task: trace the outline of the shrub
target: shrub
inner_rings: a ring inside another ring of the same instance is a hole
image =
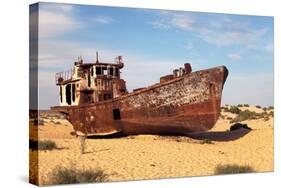
[[[264,110],[262,111],[267,111],[267,108],[265,107],[261,108]]]
[[[65,119],[65,116],[63,115],[58,115],[60,114],[52,116],[56,119]]]
[[[221,107],[221,111],[227,111],[229,109],[226,107]]]
[[[57,119],[61,119],[61,115],[54,115],[54,118]]]
[[[231,121],[232,120],[234,119],[231,117],[227,117],[226,119]]]
[[[273,117],[274,117],[274,112],[272,110],[270,113],[269,111],[269,115]]]
[[[247,124],[236,123],[234,124],[230,127],[230,131],[232,131],[237,130],[242,128],[251,130],[251,128],[247,126]]]
[[[105,174],[102,170],[98,170],[88,169],[79,170],[73,167],[68,168],[62,167],[57,166],[51,173],[50,177],[51,183],[52,184],[67,184],[82,183],[101,182],[106,180],[107,174]]]
[[[241,166],[237,165],[233,164],[235,165],[218,165],[215,170],[215,174],[229,174],[242,173],[246,173],[253,172],[255,171],[251,168],[253,167],[247,166]]]
[[[56,122],[54,123],[56,124],[60,124],[62,123],[58,121]]]
[[[267,116],[269,114],[267,113],[269,112],[265,111],[260,114],[263,116]]]
[[[237,107],[243,107],[243,105],[242,104],[238,104]]]
[[[249,107],[249,104],[244,104],[244,107]]]
[[[269,110],[273,110],[275,108],[273,106],[269,106],[268,109]]]
[[[268,113],[265,111],[261,113],[257,113],[256,116],[257,120],[259,118],[264,118],[268,116]]]
[[[267,116],[265,116],[264,119],[264,121],[269,121],[269,117]]]
[[[213,142],[209,139],[205,139],[201,141],[201,144],[213,144]]]
[[[245,120],[252,119],[257,119],[257,118],[259,114],[258,113],[247,110],[243,111],[240,111],[237,117],[236,117],[230,122],[233,123],[240,122]]]
[[[228,110],[228,112],[234,113],[235,114],[239,114],[240,110],[239,108],[235,106],[231,106]]]
[[[260,109],[262,107],[260,105],[256,105],[255,107]]]
[[[54,141],[48,140],[44,140],[46,141],[39,141],[38,144],[38,150],[50,150],[57,149],[56,143]]]
[[[29,140],[29,148],[35,150],[50,150],[57,149],[56,143],[53,141],[49,140],[41,141]]]
[[[43,126],[45,122],[44,121],[43,119],[34,119],[34,120],[33,124],[37,126],[38,125]]]

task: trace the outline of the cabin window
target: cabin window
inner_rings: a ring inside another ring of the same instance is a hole
[[[63,102],[62,91],[62,86],[60,86],[60,102],[62,103]]]
[[[119,69],[115,69],[115,76],[119,77]]]
[[[89,70],[91,70],[91,76],[95,75],[94,74],[93,67]]]
[[[121,119],[120,110],[118,109],[113,109],[113,119],[116,120],[120,120]]]
[[[66,95],[66,101],[68,105],[71,105],[71,84],[68,84],[66,87],[66,93],[65,91]]]
[[[75,84],[72,84],[72,101],[75,102]]]
[[[88,75],[88,87],[91,87],[91,81],[90,72]]]
[[[107,75],[108,74],[107,67],[102,67],[102,73],[103,75]]]
[[[109,71],[109,75],[113,76],[113,67],[110,67]]]
[[[96,75],[100,75],[101,73],[101,67],[96,67]]]

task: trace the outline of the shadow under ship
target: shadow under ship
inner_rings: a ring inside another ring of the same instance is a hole
[[[173,74],[167,75],[160,78],[160,82],[150,86],[133,90],[132,92],[128,92],[126,88],[126,82],[120,78],[120,71],[124,66],[121,55],[116,58],[114,63],[104,63],[99,61],[97,53],[97,60],[93,63],[84,63],[80,56],[74,64],[74,68],[69,71],[56,74],[56,84],[59,88],[60,105],[51,107],[52,110],[65,114],[67,119],[73,126],[76,135],[83,136],[102,136],[118,134],[119,135],[144,134],[177,135],[184,135],[185,133],[206,131],[212,128],[215,124],[219,117],[222,92],[225,81],[228,75],[228,71],[225,66],[221,66],[199,71],[193,72],[190,64],[186,63],[183,68],[173,70]]]

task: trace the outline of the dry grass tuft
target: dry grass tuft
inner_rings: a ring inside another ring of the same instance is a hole
[[[201,144],[215,144],[209,139],[205,139],[201,141]]]
[[[65,184],[84,183],[101,182],[105,181],[108,175],[103,172],[102,170],[98,169],[97,170],[91,169],[84,169],[80,170],[72,166],[68,168],[64,167],[57,166],[51,173],[50,178],[50,183],[53,184]]]
[[[50,140],[39,141],[29,140],[29,148],[35,150],[51,150],[56,149],[58,148],[55,142]]]
[[[215,170],[215,174],[228,174],[245,173],[254,172],[253,168],[249,166],[240,166],[235,164],[233,165],[218,165]]]

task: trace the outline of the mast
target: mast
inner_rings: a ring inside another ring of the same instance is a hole
[[[98,51],[96,51],[96,63],[99,63],[98,56]]]

